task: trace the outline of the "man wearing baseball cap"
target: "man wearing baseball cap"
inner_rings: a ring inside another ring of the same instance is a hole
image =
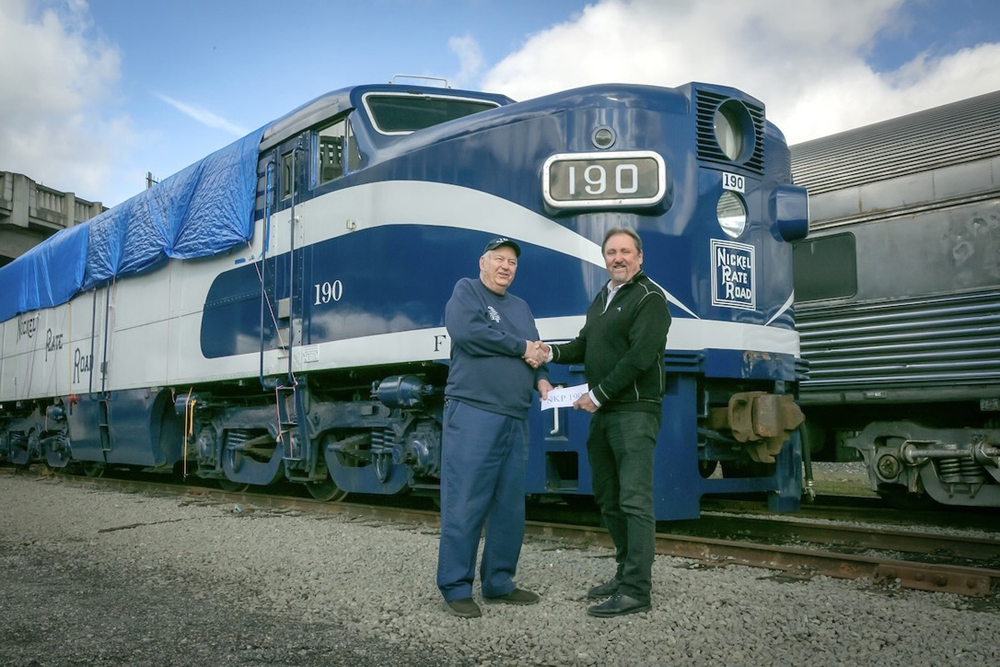
[[[507,291],[514,278],[521,250],[517,243],[503,236],[489,239],[479,260],[480,278],[461,278],[445,308],[445,323],[451,342],[451,363],[445,393],[441,482],[441,527],[437,581],[448,612],[461,617],[478,617],[482,613],[472,594],[480,535],[485,525],[485,541],[480,571],[482,597],[485,601],[524,605],[538,603],[538,594],[517,587],[513,582],[525,529],[525,458],[528,434],[527,418],[534,387],[544,394],[551,388],[535,342],[540,338],[528,303]]]

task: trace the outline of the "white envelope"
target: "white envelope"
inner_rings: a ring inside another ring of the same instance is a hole
[[[571,387],[561,387],[550,390],[548,394],[548,398],[541,401],[541,409],[544,410],[555,408],[572,407],[573,403],[584,394],[588,393],[589,389],[588,384],[582,384]]]

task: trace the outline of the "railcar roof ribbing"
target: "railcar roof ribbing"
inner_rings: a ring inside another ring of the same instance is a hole
[[[833,191],[1000,155],[1000,90],[975,97],[791,146],[793,178],[796,184],[807,188],[811,195]]]

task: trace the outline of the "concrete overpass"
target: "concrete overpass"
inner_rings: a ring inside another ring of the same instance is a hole
[[[0,171],[0,266],[8,263],[45,239],[63,229],[89,219],[107,210],[100,202],[91,202],[78,198],[71,192],[63,192],[38,184],[23,174]]]

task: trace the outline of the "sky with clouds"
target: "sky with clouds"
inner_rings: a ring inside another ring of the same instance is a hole
[[[736,86],[765,102],[767,113],[792,144],[1000,89],[1000,4],[992,0],[495,0],[172,0],[0,0],[0,170],[22,173],[41,183],[111,207],[145,188],[146,172],[162,179],[322,93],[353,84],[389,81],[396,73],[446,77],[451,86],[500,92],[519,100],[594,82],[625,82],[675,86],[697,80]]]

